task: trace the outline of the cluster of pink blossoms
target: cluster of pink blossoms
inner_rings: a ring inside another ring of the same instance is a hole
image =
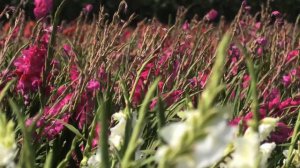
[[[17,89],[24,97],[27,102],[29,94],[29,93],[33,91],[37,91],[40,87],[42,83],[42,76],[41,76],[44,69],[46,56],[47,52],[47,45],[46,41],[44,41],[47,37],[46,33],[41,40],[41,41],[40,45],[36,44],[35,44],[24,50],[22,52],[21,56],[17,58],[14,62],[14,66],[16,67],[15,73],[18,77],[19,79],[17,85]]]
[[[51,11],[53,7],[53,0],[35,0],[34,3],[35,4],[34,13],[35,17],[38,19],[42,18],[48,15]]]

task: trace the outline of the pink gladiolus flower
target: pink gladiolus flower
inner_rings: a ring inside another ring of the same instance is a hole
[[[284,75],[283,78],[282,83],[283,81],[283,85],[287,87],[288,86],[292,83],[292,77],[288,74],[289,75]]]
[[[280,90],[276,88],[272,89],[268,94],[267,92],[264,96],[264,100],[265,104],[264,105],[270,110],[278,108],[280,103],[281,95]]]
[[[101,89],[100,88],[100,83],[96,80],[90,80],[87,85],[87,90],[89,91],[93,91]]]
[[[51,12],[53,5],[53,0],[35,0],[34,3],[35,3],[34,14],[36,18],[36,19],[40,19],[40,18],[44,17]]]
[[[85,5],[83,10],[87,13],[90,13],[93,9],[93,5],[91,4],[87,4]]]
[[[46,54],[46,49],[41,46],[39,47],[35,45],[34,45],[25,50],[22,51],[22,55],[14,61],[14,65],[16,68],[15,73],[18,75],[19,79],[17,86],[17,90],[24,96],[28,94],[30,91],[34,91],[38,89],[38,88],[41,84],[41,72],[43,71],[45,58]]]
[[[250,83],[251,78],[250,80],[250,75],[246,74],[243,76],[242,88],[244,89],[248,87]]]
[[[265,46],[267,43],[267,39],[264,37],[260,37],[256,39],[256,43],[261,46]]]
[[[87,94],[89,93],[82,93],[82,95],[79,103],[76,108],[75,112],[76,112],[75,120],[77,121],[78,125],[78,126],[81,130],[84,126],[86,124],[90,123],[91,120],[93,115],[91,112],[92,112],[94,105],[92,100],[93,100],[90,95]]]
[[[75,83],[73,83],[74,85],[72,86],[75,86],[78,82],[79,77],[80,73],[76,65],[74,64],[70,66],[70,80]]]
[[[189,80],[191,84],[192,87],[200,87],[202,89],[205,87],[207,80],[209,76],[209,72],[207,71],[203,71],[205,72],[199,72],[197,77],[195,77]]]
[[[149,75],[150,75],[151,71],[154,66],[154,64],[152,63],[148,63],[145,68],[145,69],[141,74],[138,80],[138,82],[134,91],[132,102],[133,105],[136,106],[139,104],[142,98],[143,94],[145,91],[145,89],[148,84],[147,80]]]
[[[240,56],[240,52],[237,46],[233,44],[231,44],[229,49],[228,53],[231,57],[231,63],[236,63],[238,60]]]
[[[299,52],[300,54],[299,50],[292,50],[294,51],[290,51],[287,56],[287,61],[289,61],[298,56],[299,56]]]
[[[261,27],[261,22],[257,22],[256,24],[255,22],[255,26],[256,30],[259,30]]]
[[[189,30],[190,26],[188,22],[186,20],[182,27],[183,30]]]
[[[278,11],[273,11],[271,14],[273,16],[278,17],[282,14]]]
[[[218,12],[214,9],[211,10],[205,15],[205,19],[209,21],[213,21],[217,18],[218,14]]]
[[[272,134],[271,132],[270,141],[272,141],[280,144],[285,142],[291,137],[293,130],[293,129],[284,123],[282,122],[281,122],[277,123],[277,125],[276,129]]]
[[[257,50],[257,54],[258,56],[262,56],[263,52],[263,48],[261,47],[260,46]]]
[[[174,91],[170,93],[162,95],[162,101],[167,105],[165,106],[169,106],[171,105],[177,101],[178,101],[183,92],[184,91],[179,90],[175,90],[177,91]],[[157,103],[158,99],[156,98],[157,99],[153,99],[150,105],[150,109],[153,110]]]
[[[94,139],[93,137],[92,143],[92,147],[96,147],[98,145],[99,141],[99,137],[101,129],[101,128],[100,124],[97,124],[95,130]]]

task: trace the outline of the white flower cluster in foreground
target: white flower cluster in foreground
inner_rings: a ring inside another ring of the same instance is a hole
[[[112,119],[116,122],[116,125],[114,127],[110,128],[110,132],[109,139],[110,149],[115,149],[120,150],[122,146],[124,141],[126,125],[128,121],[128,116],[122,111],[118,111],[120,112],[115,113],[112,115]],[[94,168],[99,167],[99,166],[101,163],[101,152],[100,147],[94,155],[92,155],[88,160],[88,168]],[[135,124],[136,120],[136,113],[134,112],[133,114],[131,124],[132,122],[132,126]]]
[[[214,163],[223,157],[224,151],[229,143],[233,140],[234,136],[235,128],[227,126],[227,121],[219,116],[209,122],[205,129],[205,133],[209,133],[205,137],[193,143],[191,148],[188,153],[176,158],[175,163],[178,168],[196,168],[206,167]],[[186,112],[186,122],[180,122],[171,124],[165,127],[161,131],[161,135],[163,139],[167,144],[167,145],[160,147],[157,152],[156,159],[159,163],[161,159],[164,159],[168,155],[180,148],[180,144],[182,144],[186,139],[185,135],[192,131],[192,127],[190,125],[191,119],[197,117],[197,111]]]
[[[276,127],[277,119],[273,118],[264,118],[261,122],[259,126],[259,131],[258,133],[254,131],[251,127],[248,128],[245,133],[243,137],[238,137],[234,140],[234,144],[235,150],[233,154],[232,153],[233,159],[229,161],[228,166],[228,167],[233,168],[241,168],[239,167],[248,168],[253,168],[258,167],[262,168],[266,167],[267,163],[267,161],[276,145],[273,141],[273,143],[265,143],[261,144],[261,142],[265,140],[274,129]]]
[[[12,121],[8,121],[8,123],[4,114],[0,114],[0,156],[0,167],[15,167],[14,160],[16,153],[16,147],[14,129],[14,124]]]
[[[297,168],[300,167],[300,141],[298,141],[298,149],[294,149],[293,148],[292,153],[293,159],[292,157],[291,165]],[[283,153],[285,157],[288,157],[288,150],[284,150]],[[284,161],[284,164],[286,164],[286,158]]]
[[[262,168],[267,167],[267,161],[276,146],[276,143],[263,143],[276,126],[278,119],[272,118],[265,118],[260,121],[258,132],[254,131],[252,127],[250,127],[246,130],[245,134],[241,136],[237,136],[238,129],[228,125],[228,119],[225,111],[216,110],[217,108],[210,111],[210,113],[204,114],[196,110],[190,111],[186,111],[182,113],[183,121],[170,124],[161,129],[160,134],[165,144],[159,147],[156,153],[155,158],[160,167],[168,167],[173,166],[177,168],[203,168],[215,165],[224,168],[254,168],[258,167]],[[109,142],[112,149],[120,150],[124,141],[126,123],[129,122],[125,114],[121,111],[114,114],[112,118],[116,121],[116,125],[110,129],[111,133],[109,137]],[[93,154],[88,160],[88,168],[100,167],[101,159],[100,147],[94,156]],[[133,124],[136,118],[134,115],[132,122]]]
[[[248,128],[244,135],[240,137],[236,137],[237,128],[229,126],[225,117],[221,115],[215,115],[213,119],[205,125],[203,125],[203,130],[197,130],[205,133],[194,141],[189,142],[189,135],[191,132],[193,119],[198,117],[199,112],[194,111],[192,112],[185,112],[188,114],[185,121],[171,124],[165,127],[161,131],[161,135],[166,144],[158,149],[156,156],[156,159],[159,164],[169,159],[168,167],[173,165],[178,168],[204,168],[210,166],[212,166],[222,159],[228,151],[232,149],[233,153],[231,153],[232,159],[227,160],[227,163],[222,163],[220,166],[228,168],[252,168],[259,167],[263,168],[266,167],[267,160],[276,146],[276,143],[265,143],[261,144],[262,141],[266,139],[275,127],[278,119],[270,118],[266,118],[261,121],[258,134],[250,127]],[[182,146],[190,147],[190,149],[182,150]],[[176,155],[172,155],[175,153],[180,153]],[[167,165],[161,164],[162,167]]]
[[[101,161],[101,153],[99,148],[96,153],[96,154],[93,155],[88,159],[87,166],[86,168],[96,168],[100,167]]]
[[[123,142],[124,137],[125,135],[125,131],[127,120],[127,118],[125,114],[121,111],[120,112],[113,114],[112,119],[113,117],[113,120],[117,121],[117,124],[113,127],[110,129],[111,133],[109,137],[109,143],[115,147],[116,149],[120,149]]]

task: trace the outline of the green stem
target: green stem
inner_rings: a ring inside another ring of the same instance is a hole
[[[50,70],[50,66],[54,53],[54,47],[56,42],[56,38],[57,28],[59,21],[59,17],[62,10],[67,0],[63,0],[59,6],[55,13],[54,19],[52,25],[52,30],[48,46],[47,53],[47,57],[45,61],[45,67],[42,75],[44,88],[47,84],[46,85],[47,74],[48,74]]]
[[[72,155],[72,153],[76,147],[77,142],[79,138],[78,136],[75,136],[72,142],[71,148],[68,152],[65,158],[63,158],[65,159],[61,161],[57,167],[58,168],[63,168],[67,167],[67,164],[70,159]]]
[[[160,79],[161,78],[157,78],[151,86],[145,97],[145,98],[140,108],[137,121],[135,126],[130,140],[128,146],[127,150],[125,152],[124,157],[122,160],[122,166],[123,168],[127,168],[130,167],[130,163],[133,157],[133,155],[138,145],[138,140],[145,125],[146,116],[147,114],[149,105],[152,97],[155,91],[157,86]]]
[[[108,110],[108,101],[110,100],[104,99],[106,100],[102,100],[101,105],[100,111],[98,111],[98,115],[99,117],[101,113],[100,121],[101,123],[101,156],[102,161],[101,166],[105,168],[109,168],[110,167],[109,154],[109,148],[108,135],[109,129]]]
[[[294,148],[295,145],[298,139],[298,134],[300,127],[300,112],[299,110],[298,115],[295,127],[294,126],[293,135],[291,141],[291,146],[290,144],[288,152],[287,161],[285,167],[288,168],[291,166],[292,159],[292,155]]]

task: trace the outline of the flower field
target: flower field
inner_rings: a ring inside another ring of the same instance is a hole
[[[196,17],[189,21],[185,20],[186,9],[178,9],[176,21],[173,25],[162,24],[155,19],[145,20],[134,26],[130,25],[136,16],[132,15],[128,20],[122,20],[120,15],[126,11],[127,6],[126,2],[121,2],[118,10],[110,20],[104,8],[100,7],[100,12],[91,19],[93,6],[89,4],[83,7],[81,14],[76,20],[66,23],[60,19],[65,0],[55,10],[51,0],[35,0],[34,14],[37,20],[33,21],[27,20],[21,5],[14,7],[6,7],[0,14],[0,19],[6,16],[7,20],[0,29],[0,167],[45,168],[57,167],[110,168],[167,167],[190,168],[300,168],[300,162],[300,30],[299,26],[300,14],[293,24],[286,21],[283,14],[266,6],[256,15],[250,15],[251,7],[244,1],[234,20],[228,24],[222,17],[217,23],[218,11],[213,9],[202,18]]]

